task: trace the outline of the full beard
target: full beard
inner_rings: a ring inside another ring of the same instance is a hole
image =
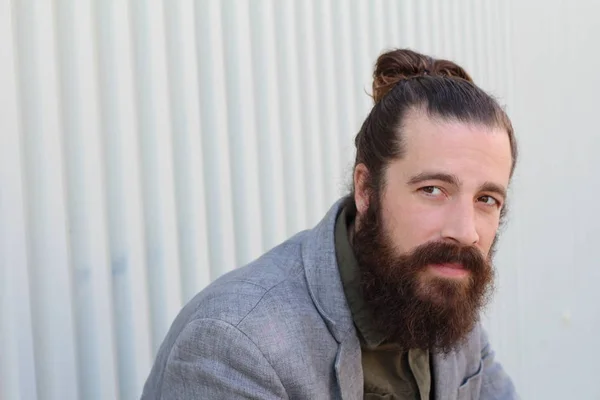
[[[405,349],[427,349],[447,354],[460,346],[479,320],[480,311],[486,305],[493,290],[494,274],[490,259],[493,248],[487,260],[478,249],[472,246],[463,246],[446,242],[428,242],[405,254],[399,254],[384,227],[379,197],[373,195],[369,207],[361,219],[352,239],[352,244],[360,269],[360,285],[364,300],[371,313],[374,328],[386,337],[386,341],[395,343]],[[469,272],[468,276],[458,279],[436,276],[426,272],[429,265],[457,263]]]

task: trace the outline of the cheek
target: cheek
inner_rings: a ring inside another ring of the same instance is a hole
[[[488,253],[496,235],[497,234],[499,225],[497,221],[485,220],[479,221],[478,228],[477,227],[479,238],[479,246],[486,255]]]
[[[392,234],[395,243],[404,251],[410,250],[426,242],[437,239],[441,230],[442,210],[424,206],[415,202],[409,202],[399,203],[392,207],[386,208],[385,223],[386,230]]]

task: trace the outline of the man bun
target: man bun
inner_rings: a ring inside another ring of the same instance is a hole
[[[472,79],[469,75],[463,68],[451,61],[440,59],[434,59],[407,49],[397,49],[385,53],[379,56],[376,62],[373,77],[373,82],[372,86],[373,92],[372,96],[376,105],[399,81],[415,78],[430,76],[445,77],[462,79],[467,81],[473,83]]]

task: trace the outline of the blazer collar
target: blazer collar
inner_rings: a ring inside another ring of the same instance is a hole
[[[350,334],[356,336],[353,320],[344,292],[337,264],[334,235],[336,219],[340,211],[344,199],[342,198],[333,205],[322,220],[309,232],[302,245],[302,256],[310,294],[315,305],[327,324],[328,328],[336,340],[340,343]]]

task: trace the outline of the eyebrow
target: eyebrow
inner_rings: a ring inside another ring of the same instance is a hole
[[[442,172],[423,172],[411,177],[408,181],[408,185],[413,185],[428,181],[434,180],[444,182],[457,187],[461,187],[462,183],[460,179],[456,175]],[[485,182],[479,187],[479,191],[484,192],[489,192],[494,193],[500,196],[504,199],[507,197],[507,190],[502,186],[492,182]]]
[[[423,172],[414,176],[409,179],[408,184],[411,185],[417,184],[426,181],[435,180],[445,182],[458,187],[461,183],[460,179],[456,175],[447,173],[437,172]]]
[[[480,187],[480,191],[485,192],[489,192],[494,193],[502,197],[502,199],[506,199],[507,195],[507,192],[505,188],[501,186],[491,182],[486,182]]]

